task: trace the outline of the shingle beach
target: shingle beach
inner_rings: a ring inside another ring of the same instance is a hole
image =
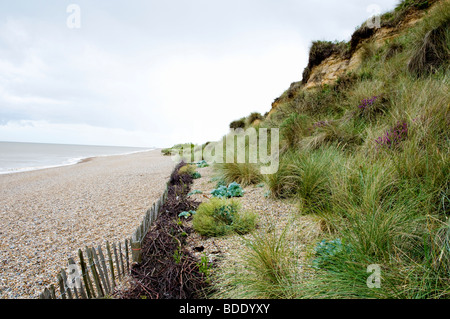
[[[48,285],[55,282],[58,271],[66,265],[69,257],[76,258],[78,249],[83,248],[87,245],[103,245],[107,240],[111,242],[123,241],[130,236],[141,221],[147,209],[159,198],[176,163],[169,157],[162,156],[159,150],[146,152],[120,156],[96,157],[71,166],[62,167],[4,175],[0,175],[0,299],[35,298]]]

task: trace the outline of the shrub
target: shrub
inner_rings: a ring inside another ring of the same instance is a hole
[[[292,164],[299,155],[297,151],[289,150],[280,157],[279,168],[277,172],[269,175],[265,175],[265,183],[268,185],[269,191],[267,194],[274,198],[287,198],[292,197],[295,192],[295,184],[290,177],[292,176]]]
[[[201,174],[200,173],[196,171],[196,166],[191,164],[187,164],[178,169],[178,174],[181,175],[188,175],[192,177],[192,179],[197,179],[201,178]]]
[[[249,239],[244,239],[246,244],[236,263],[229,267],[222,269],[221,272],[215,274],[215,281],[219,287],[212,298],[263,299],[291,299],[300,297],[300,286],[299,277],[295,274],[301,267],[298,254],[293,248],[292,240],[287,238],[287,227],[281,233],[273,231],[263,231],[253,232]]]
[[[195,172],[195,166],[193,165],[187,164],[179,168],[178,173],[178,174],[182,175],[184,174],[188,174],[192,176]]]
[[[291,175],[287,177],[289,184],[294,185],[294,196],[300,200],[301,210],[304,213],[316,213],[330,210],[330,202],[331,190],[329,182],[333,174],[333,166],[339,164],[339,156],[335,149],[329,149],[309,153],[294,159],[291,164]]]
[[[276,198],[297,198],[300,202],[300,209],[302,213],[316,213],[330,210],[330,198],[331,194],[330,183],[337,166],[342,164],[343,159],[338,149],[331,147],[326,149],[307,152],[292,151],[281,156],[279,169],[275,174],[267,175],[266,182],[272,196]]]
[[[193,226],[195,231],[204,236],[211,237],[218,237],[228,235],[234,232],[241,234],[247,233],[254,229],[256,225],[256,214],[245,212],[244,213],[240,212],[241,206],[239,202],[228,199],[213,198],[209,201],[201,204],[198,208],[193,218]]]
[[[187,173],[188,170],[192,169],[186,166],[190,166],[189,165],[182,161],[175,168],[171,175],[169,180],[169,184],[172,185],[176,186],[177,190],[178,191],[184,194],[185,192],[189,192],[188,188],[184,186],[190,185],[192,183],[193,179],[191,174]]]
[[[325,116],[341,114],[343,110],[341,102],[345,95],[337,89],[337,86],[332,86],[324,85],[318,90],[307,91],[297,95],[293,101],[293,107],[289,111],[285,118],[294,112],[298,113],[302,115],[307,115],[312,118],[316,118],[320,116]]]
[[[246,120],[245,118],[241,118],[241,119],[231,122],[229,126],[231,130],[232,129],[238,129],[240,128],[245,129],[246,125]]]
[[[256,120],[262,120],[264,119],[262,115],[261,114],[257,112],[254,112],[250,114],[248,118],[248,123],[249,125],[253,124]]]
[[[161,151],[162,155],[167,156],[171,156],[173,151],[171,148],[165,148],[167,149],[162,149]]]

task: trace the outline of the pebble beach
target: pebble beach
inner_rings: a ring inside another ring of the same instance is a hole
[[[122,241],[130,237],[135,228],[139,225],[147,209],[159,198],[176,163],[169,157],[162,156],[160,150],[118,156],[96,157],[74,165],[12,174],[0,175],[0,299],[23,299],[36,298],[46,286],[56,282],[57,273],[67,265],[68,258],[77,256],[78,249],[110,242]]]

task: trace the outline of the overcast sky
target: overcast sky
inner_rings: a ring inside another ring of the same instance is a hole
[[[308,49],[312,40],[348,40],[356,27],[369,18],[374,4],[383,12],[393,9],[398,0],[323,0],[319,1],[283,0],[158,0],[106,0],[74,1],[52,0],[32,1],[0,1],[0,141],[9,141],[162,147],[182,142],[203,143],[210,140],[216,140],[228,132],[229,122],[254,112],[264,113],[270,110],[272,101],[284,92],[292,82],[301,80],[301,74],[307,63]],[[67,12],[69,4],[76,4],[80,10],[78,19],[77,10]]]

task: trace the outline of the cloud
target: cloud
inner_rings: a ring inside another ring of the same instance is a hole
[[[309,43],[314,39],[343,40],[349,37],[357,24],[369,17],[366,8],[372,1],[309,1],[285,0],[276,2],[271,0],[225,1],[196,0],[188,1],[134,1],[132,5],[127,2],[115,0],[101,1],[77,0],[81,10],[81,29],[69,29],[66,25],[68,3],[53,0],[32,3],[18,0],[8,4],[0,4],[0,122],[2,126],[0,140],[38,140],[72,143],[118,143],[168,146],[180,142],[200,143],[219,138],[227,132],[229,122],[255,111],[263,113],[270,110],[271,102],[295,81],[299,81],[308,56]],[[380,7],[385,11],[394,5],[397,0],[379,0]]]
[[[99,127],[83,124],[67,124],[49,123],[45,121],[37,121],[19,120],[17,121],[8,121],[6,124],[0,125],[0,136],[6,140],[12,141],[23,142],[49,143],[68,144],[97,145],[125,146],[142,147],[159,147],[151,142],[158,138],[157,134],[144,131],[130,131],[118,128],[111,128]]]

